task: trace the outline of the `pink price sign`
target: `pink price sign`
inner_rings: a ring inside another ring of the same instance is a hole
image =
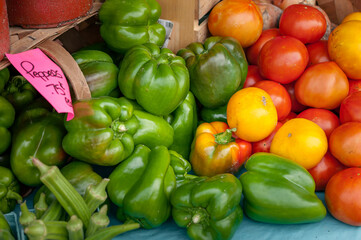
[[[50,59],[39,49],[33,49],[17,54],[6,54],[6,56],[11,63],[19,72],[23,76],[31,83],[34,87],[55,109],[59,113],[68,113],[67,117],[67,121],[73,119],[74,114],[69,87],[66,79],[60,67],[57,65]]]

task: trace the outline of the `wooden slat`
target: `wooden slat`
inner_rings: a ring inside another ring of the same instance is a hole
[[[208,19],[207,19],[200,24],[202,25],[196,25],[194,29],[195,41],[200,42],[204,42],[206,38],[210,36],[210,34],[208,30]]]
[[[198,14],[197,18],[198,20],[205,16],[219,1],[220,3],[220,0],[198,0]]]
[[[194,41],[194,28],[195,10],[195,6],[194,2],[199,0],[158,0],[158,1],[162,8],[162,13],[161,18],[172,21],[174,23],[171,37],[167,48],[168,48],[174,52],[177,52],[180,48],[184,48],[190,43]]]
[[[78,19],[74,23],[67,25],[55,28],[37,29],[25,29],[18,27],[10,27],[10,37],[11,41],[10,48],[10,53],[13,54],[23,52],[27,50],[32,49],[43,42],[49,40],[53,40],[58,37],[65,32],[82,22],[97,14],[102,4],[101,2],[94,2],[93,6],[91,10],[88,15]],[[9,60],[5,59],[0,62],[0,70],[10,65]]]

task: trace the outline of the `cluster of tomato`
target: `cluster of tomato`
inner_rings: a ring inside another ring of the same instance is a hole
[[[252,152],[270,152],[287,157],[297,162],[308,170],[314,178],[317,191],[325,191],[325,199],[329,210],[335,218],[352,225],[361,225],[360,203],[361,191],[361,49],[361,12],[354,13],[345,18],[342,23],[333,30],[328,38],[325,35],[327,24],[325,17],[317,8],[307,5],[297,4],[287,7],[281,15],[278,28],[262,30],[262,17],[252,0],[227,0],[229,9],[215,19],[209,18],[209,29],[214,32],[221,31],[223,35],[232,35],[240,41],[245,50],[249,64],[248,73],[244,88],[232,96],[227,107],[227,120],[230,127],[237,127],[238,137],[252,142]],[[249,25],[243,26],[243,31],[224,33],[219,17],[223,17],[225,22],[242,9],[244,18],[250,20]],[[262,89],[269,95],[276,110],[276,114],[269,106],[269,100],[253,88]],[[247,131],[258,138],[248,138],[243,134]],[[253,93],[254,99],[248,99]],[[241,105],[243,110],[239,110]]]

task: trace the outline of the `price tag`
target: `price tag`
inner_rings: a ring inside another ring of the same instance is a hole
[[[6,54],[6,56],[11,63],[19,72],[23,76],[31,83],[34,87],[55,109],[59,113],[68,113],[67,117],[67,121],[71,120],[74,116],[74,113],[71,98],[69,87],[66,79],[60,67],[57,65],[50,59],[39,49],[33,49],[17,54]]]

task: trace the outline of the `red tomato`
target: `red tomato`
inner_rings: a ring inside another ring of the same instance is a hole
[[[332,155],[345,165],[349,167],[361,167],[361,122],[348,122],[343,124],[342,124],[333,131],[330,136],[329,141],[329,149]]]
[[[271,39],[277,36],[280,36],[279,29],[275,28],[271,28],[273,29],[268,29],[263,31],[257,41],[248,48],[246,50],[246,54],[249,65],[250,64],[256,65],[259,53],[264,44]]]
[[[329,110],[316,108],[310,108],[305,110],[298,114],[297,118],[303,118],[308,119],[312,121],[318,125],[324,130],[327,137],[329,137],[333,130],[340,125],[340,122],[337,115]]]
[[[333,109],[337,108],[341,103],[343,99],[347,96],[349,89],[348,79],[345,74],[335,62],[325,62],[323,63],[316,64],[307,68],[301,76],[295,83],[295,94],[297,99],[301,104],[312,107],[316,108]]]
[[[295,81],[288,84],[284,84],[284,86],[288,92],[290,96],[291,100],[291,111],[297,113],[298,113],[306,109],[308,107],[299,103],[297,99],[296,99],[294,87],[295,83]]]
[[[331,61],[331,60],[328,53],[328,44],[327,40],[322,40],[309,44],[306,45],[309,55],[309,64],[307,65],[312,65],[323,62]]]
[[[259,69],[257,65],[248,65],[248,70],[247,75],[243,88],[249,87],[253,86],[256,82],[264,80],[259,73]]]
[[[299,4],[294,4],[287,7],[282,13],[279,24],[280,34],[294,37],[305,43],[312,43],[320,40],[325,33],[326,32],[327,24],[326,20],[323,14],[317,9],[309,5]]]
[[[325,155],[318,164],[314,167],[308,170],[309,172],[312,176],[315,182],[316,186],[316,191],[324,191],[328,182],[333,175],[342,170],[347,168],[328,152]]]
[[[280,122],[278,122],[275,128],[271,134],[267,137],[264,139],[257,142],[253,142],[252,145],[252,153],[261,152],[270,152],[270,149],[271,143],[275,134],[279,128],[284,124]]]
[[[279,82],[283,84],[289,83],[295,80],[302,74],[306,67],[308,63],[309,59],[308,52],[306,46],[302,42],[295,38],[287,36],[279,36],[272,39],[265,43],[261,50],[259,54],[258,60],[258,64],[261,76],[267,79],[273,80]]]
[[[357,226],[361,226],[361,211],[360,213],[361,205],[361,168],[347,168],[335,174],[329,181],[326,187],[325,192],[325,200],[328,210],[332,215],[334,217],[340,221],[350,225]]]
[[[287,117],[291,110],[291,100],[289,95],[286,89],[279,83],[274,81],[264,80],[256,83],[254,86],[262,89],[266,91],[270,96],[274,105],[275,105],[277,111],[278,121],[282,120]]]
[[[345,98],[342,102],[340,106],[340,110],[339,114],[341,123],[350,122],[361,122],[361,92],[359,91],[360,92],[355,92]]]
[[[349,91],[348,95],[352,94],[350,93],[361,91],[361,80],[353,80],[349,79]]]
[[[297,117],[297,114],[293,112],[290,112],[286,118],[281,121],[280,122],[284,124],[285,123],[290,120]]]

